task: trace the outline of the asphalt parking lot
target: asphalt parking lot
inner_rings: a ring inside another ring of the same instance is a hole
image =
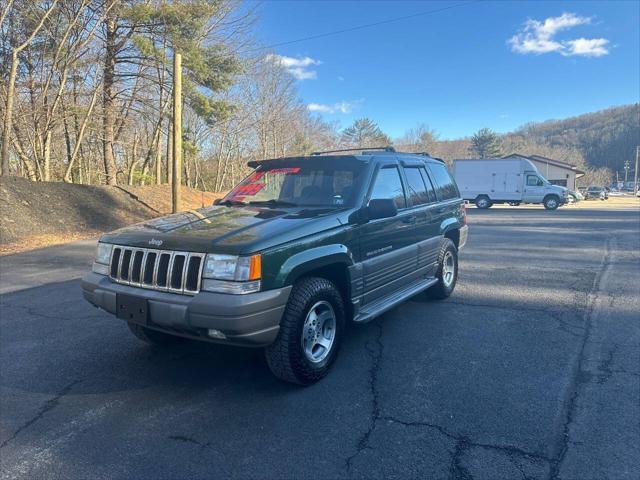
[[[165,350],[152,349],[134,338],[123,323],[82,301],[78,279],[89,266],[94,243],[83,242],[0,258],[0,462],[2,478],[379,478],[640,479],[640,212],[636,207],[621,209],[585,207],[578,209],[504,208],[469,212],[470,240],[460,260],[460,280],[453,297],[440,303],[417,297],[369,324],[352,328],[331,375],[308,389],[280,383],[271,376],[259,351],[227,348],[192,342]]]

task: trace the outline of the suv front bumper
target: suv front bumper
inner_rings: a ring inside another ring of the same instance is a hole
[[[93,273],[86,274],[81,283],[84,298],[93,305],[115,315],[118,309],[118,295],[126,295],[146,300],[147,308],[146,320],[140,323],[149,328],[187,337],[234,345],[259,347],[271,344],[277,336],[280,323],[292,286],[244,295],[238,295],[202,292],[192,296],[145,289],[114,283],[106,276]],[[210,337],[207,332],[212,328],[224,334],[224,338]]]

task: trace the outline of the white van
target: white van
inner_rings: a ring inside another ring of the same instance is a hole
[[[453,161],[453,173],[463,199],[474,202],[478,208],[484,209],[489,208],[496,203],[507,203],[514,206],[522,203],[543,204],[546,209],[553,210],[567,201],[567,188],[550,184],[537,170],[531,162],[525,159],[463,159]]]

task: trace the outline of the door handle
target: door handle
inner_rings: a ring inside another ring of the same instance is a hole
[[[408,216],[403,218],[402,221],[403,223],[410,224],[415,224],[416,222],[416,216],[415,216],[411,215],[413,216]]]

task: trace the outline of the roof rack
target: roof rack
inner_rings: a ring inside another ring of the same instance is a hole
[[[395,148],[391,146],[387,146],[383,147],[367,147],[353,148],[341,149],[325,151],[312,152],[310,156],[317,156],[325,154],[334,153],[348,152],[353,151],[363,151],[378,150],[388,152],[396,152]]]

